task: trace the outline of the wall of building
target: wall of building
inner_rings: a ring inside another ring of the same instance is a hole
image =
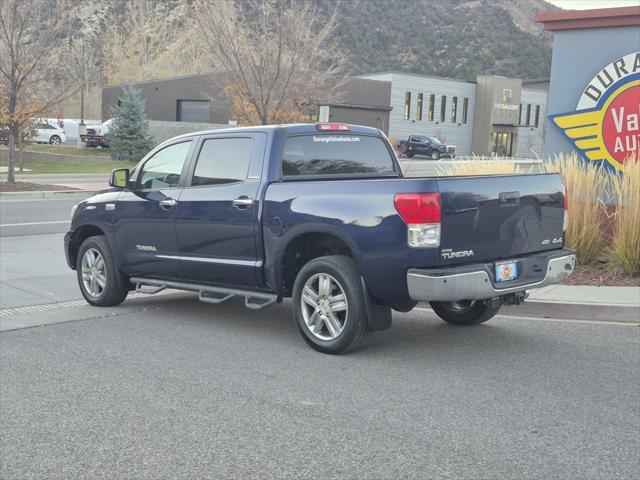
[[[192,75],[135,83],[131,85],[140,91],[146,103],[146,111],[149,119],[160,121],[178,121],[178,100],[202,100],[210,102],[210,111],[209,123],[227,123],[228,119],[229,100],[226,94],[217,87],[213,78],[214,73],[209,75]],[[102,92],[102,113],[103,121],[113,117],[111,111],[123,92],[124,85],[105,87]]]
[[[547,92],[542,90],[523,88],[521,94],[521,103],[523,107],[521,122],[525,124],[525,114],[527,105],[531,105],[531,115],[530,126],[522,125],[517,128],[517,136],[515,152],[515,157],[536,158],[542,158],[544,153],[544,139],[546,120],[546,114]],[[536,106],[540,107],[538,127],[535,126],[535,111]]]
[[[375,110],[368,110],[348,108],[337,106],[331,106],[329,112],[329,121],[346,123],[356,125],[361,125],[374,127],[379,129],[388,134],[389,122],[389,111]]]
[[[638,50],[640,39],[640,28],[636,26],[553,31],[554,38],[548,104],[548,115],[574,111],[584,89],[599,71],[615,59]],[[547,158],[558,153],[572,153],[574,149],[564,136],[547,118],[545,128],[546,133],[544,154]]]
[[[391,82],[390,106],[392,107],[389,120],[389,138],[396,140],[406,139],[409,135],[418,134],[436,136],[444,142],[456,146],[459,155],[470,155],[471,151],[475,100],[475,82],[470,82],[412,74],[394,73],[363,75],[362,78]],[[404,118],[405,92],[411,92],[411,103],[408,120]],[[458,98],[456,123],[451,122],[451,104],[453,96]],[[435,94],[434,121],[429,121],[429,99],[431,94]],[[418,96],[419,92],[423,94],[422,120],[416,119]],[[445,122],[440,121],[441,98],[442,94],[447,96],[445,116]],[[462,123],[462,107],[464,98],[468,98],[467,124]]]
[[[332,101],[326,103],[329,107],[329,121],[369,126],[377,128],[388,134],[390,109],[389,102],[391,91],[391,82],[379,81],[355,77],[349,79],[339,89]],[[319,105],[325,105],[322,101]]]
[[[497,131],[515,134],[518,123],[518,113],[520,101],[522,80],[518,79],[490,75],[477,77],[476,92],[476,102],[474,118],[472,152],[478,155],[490,155],[492,151],[492,132]],[[503,98],[506,89],[510,94],[508,98]]]
[[[226,124],[213,124],[203,123],[181,122],[153,121],[149,121],[150,130],[157,144],[179,135],[201,131],[225,128],[229,128],[230,126]]]

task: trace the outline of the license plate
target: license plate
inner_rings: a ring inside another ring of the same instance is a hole
[[[502,282],[512,280],[518,278],[517,262],[508,262],[508,263],[495,264],[495,272],[496,282]]]

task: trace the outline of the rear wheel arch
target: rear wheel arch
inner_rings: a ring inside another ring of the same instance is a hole
[[[331,232],[315,231],[306,231],[291,238],[287,243],[280,256],[278,265],[279,279],[278,289],[282,296],[287,297],[291,296],[295,280],[298,273],[306,263],[313,259],[325,256],[339,255],[351,258],[358,263],[353,247],[345,240],[338,235]]]

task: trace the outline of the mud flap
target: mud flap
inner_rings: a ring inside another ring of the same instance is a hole
[[[363,278],[361,278],[365,302],[365,307],[367,312],[368,324],[372,331],[382,331],[390,328],[392,323],[391,307],[386,305],[380,305],[376,303],[369,293]]]

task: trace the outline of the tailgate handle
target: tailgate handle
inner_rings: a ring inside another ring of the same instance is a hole
[[[520,199],[520,194],[517,190],[512,192],[503,192],[499,193],[499,197],[500,203],[507,204],[518,204]]]

